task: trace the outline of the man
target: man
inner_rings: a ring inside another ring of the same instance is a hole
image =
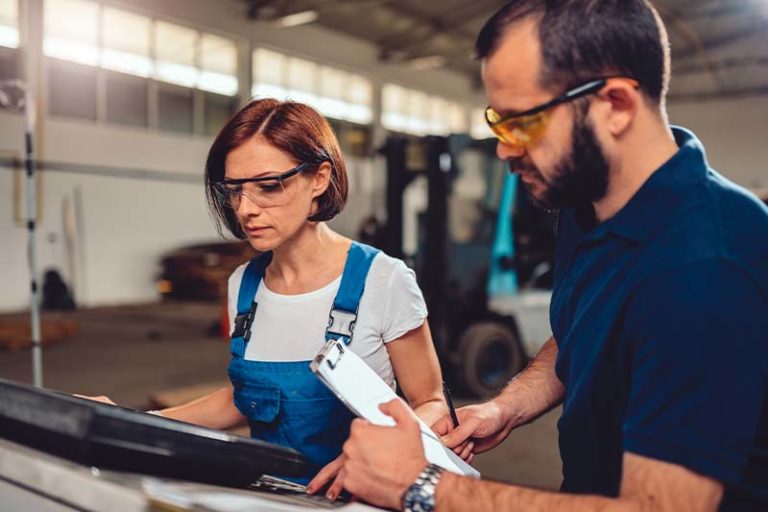
[[[768,407],[766,401],[768,354],[768,208],[708,167],[701,144],[690,131],[669,127],[665,110],[669,63],[666,34],[657,13],[643,0],[519,0],[508,3],[485,24],[476,45],[490,108],[486,118],[499,139],[498,156],[507,161],[539,205],[560,209],[554,285],[550,314],[553,336],[528,367],[495,400],[458,410],[460,426],[451,432],[447,417],[434,426],[447,445],[464,454],[484,452],[502,442],[512,430],[563,403],[559,431],[564,480],[559,494],[461,477],[426,464],[415,419],[402,402],[390,402],[381,408],[396,420],[397,427],[377,427],[357,419],[345,448],[344,486],[355,495],[374,504],[395,509],[452,511],[457,510],[768,510]]]

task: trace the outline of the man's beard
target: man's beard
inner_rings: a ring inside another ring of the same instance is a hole
[[[555,166],[555,171],[550,179],[546,180],[540,171],[532,164],[511,164],[512,170],[534,176],[537,183],[545,185],[544,193],[537,196],[533,194],[534,184],[523,183],[528,190],[531,200],[536,206],[548,210],[552,210],[567,207],[574,207],[597,201],[605,196],[608,186],[609,166],[594,132],[592,125],[588,122],[584,113],[577,111],[572,132],[572,144],[570,153],[561,159]]]

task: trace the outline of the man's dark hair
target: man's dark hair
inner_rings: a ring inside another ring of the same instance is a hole
[[[615,75],[630,76],[640,82],[640,90],[657,103],[661,103],[666,93],[669,80],[669,46],[666,30],[656,10],[645,0],[512,0],[496,12],[486,23],[479,34],[474,52],[478,59],[486,59],[497,49],[507,30],[517,22],[529,17],[539,18],[539,38],[542,55],[542,67],[539,82],[545,89],[560,92],[600,76]]]

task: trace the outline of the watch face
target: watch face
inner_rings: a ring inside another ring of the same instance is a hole
[[[403,502],[405,512],[433,512],[435,503],[435,493],[437,484],[442,473],[443,469],[430,463],[421,473],[414,484],[409,487],[406,493]]]

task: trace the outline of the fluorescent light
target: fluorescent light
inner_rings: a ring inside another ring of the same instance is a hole
[[[293,27],[306,24],[311,23],[317,20],[320,14],[315,10],[307,10],[281,17],[276,20],[277,24],[284,27]]]

